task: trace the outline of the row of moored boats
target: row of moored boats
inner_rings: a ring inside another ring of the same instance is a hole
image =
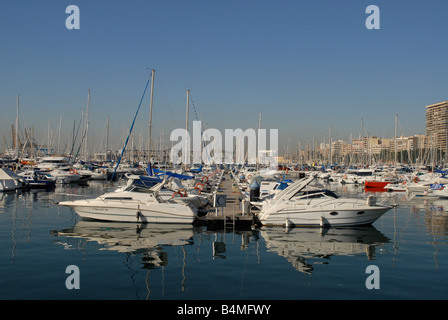
[[[314,186],[312,182],[317,178],[312,174],[295,180],[284,180],[280,171],[252,171],[246,174],[234,167],[223,170],[199,168],[200,170],[177,173],[162,171],[158,176],[144,175],[127,175],[128,180],[126,185],[112,192],[108,192],[93,199],[89,199],[59,202],[59,205],[73,208],[81,217],[99,220],[126,222],[177,223],[193,223],[207,215],[214,203],[214,197],[220,193],[220,187],[223,179],[230,178],[241,194],[241,205],[249,204],[250,212],[257,223],[267,226],[352,226],[371,224],[394,206],[377,202],[374,196],[363,199],[338,197],[334,192]],[[258,185],[258,193],[254,197],[244,192],[244,184],[249,184],[251,190],[254,185]],[[260,187],[268,182],[272,182],[270,188]],[[230,174],[224,176],[225,171]]]
[[[340,197],[330,190],[320,187],[312,181],[319,179],[331,179],[345,183],[331,175],[323,176],[324,172],[314,171],[305,172],[297,179],[284,179],[284,172],[265,169],[228,167],[219,169],[202,166],[198,169],[171,171],[146,168],[142,171],[129,171],[125,173],[126,183],[115,190],[91,199],[58,202],[60,205],[73,208],[81,218],[116,222],[163,223],[193,223],[213,211],[214,200],[219,193],[222,180],[229,177],[241,193],[241,204],[249,207],[255,221],[267,226],[354,226],[371,224],[395,205],[377,202],[376,196],[371,195],[366,198],[350,198]],[[440,174],[413,175],[395,174],[393,180],[387,175],[372,170],[372,175],[364,172],[357,177],[363,177],[365,187],[368,181],[381,182],[384,190],[397,191],[401,188],[423,195],[436,195],[438,191],[444,190],[444,183],[448,181]],[[64,171],[73,176],[87,174],[84,168],[71,166],[71,168],[58,168],[46,172],[48,178],[52,171]],[[98,168],[106,180],[117,168]],[[42,170],[32,171],[35,179]],[[350,172],[342,175],[342,179],[347,179]],[[15,171],[14,175],[20,177],[22,172]],[[2,169],[0,176],[9,172]],[[94,179],[91,174],[87,179]],[[223,176],[226,171],[229,175]]]

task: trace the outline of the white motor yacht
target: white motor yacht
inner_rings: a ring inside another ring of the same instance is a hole
[[[78,215],[84,218],[107,221],[123,222],[180,223],[192,223],[197,215],[197,209],[192,205],[186,202],[177,202],[173,200],[163,200],[159,194],[159,192],[165,182],[164,181],[151,188],[147,188],[142,186],[131,185],[123,190],[104,194],[94,199],[69,201],[59,202],[59,205],[70,207],[74,209]]]
[[[36,167],[41,170],[51,170],[67,166],[69,163],[70,158],[69,157],[61,156],[47,156],[39,160]]]
[[[340,198],[332,192],[328,190],[317,189],[311,190],[305,189],[314,178],[314,176],[297,181],[289,186],[273,198],[262,203],[261,210],[258,217],[262,225],[271,226],[344,226],[367,225],[372,223],[380,217],[387,211],[393,207],[391,206],[376,204],[376,198],[370,196],[366,199]]]
[[[417,175],[412,181],[414,181],[406,185],[406,190],[408,193],[412,193],[416,195],[427,195],[433,190],[438,188],[435,188],[431,186],[438,185],[444,185],[448,184],[448,179],[444,177],[436,176],[429,176],[425,178],[420,179]]]
[[[80,181],[82,177],[77,171],[76,169],[71,169],[65,168],[67,169],[55,169],[50,171],[49,174],[53,177],[55,178],[56,182],[62,184],[66,184]]]

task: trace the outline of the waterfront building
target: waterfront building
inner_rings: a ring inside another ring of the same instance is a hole
[[[446,150],[448,146],[448,101],[444,101],[426,106],[426,139],[427,147],[436,149],[441,150]]]

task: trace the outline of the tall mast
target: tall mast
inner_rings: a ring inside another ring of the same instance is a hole
[[[110,116],[107,116],[106,134],[106,159],[105,159],[106,161],[110,159],[108,159],[109,145],[109,128]]]
[[[16,119],[15,136],[15,154],[18,158],[19,156],[19,95],[17,95],[17,112]]]
[[[329,165],[331,166],[333,162],[332,153],[332,126],[330,126],[330,128],[329,133],[330,131],[329,138],[329,163],[330,161]]]
[[[364,122],[362,116],[361,118],[361,125],[362,123],[361,130],[361,166],[363,167],[365,163],[364,162],[364,152],[365,154],[364,145],[364,130],[365,132],[364,126]]]
[[[259,158],[260,156],[260,140],[261,124],[262,112],[260,111],[259,115],[258,132],[258,143],[257,158],[257,170],[259,170],[260,164]]]
[[[188,139],[189,133],[188,134],[189,116],[189,99],[190,91],[188,88],[187,92],[187,96],[186,111],[186,127],[185,152],[185,168],[188,162],[189,153],[189,149],[188,147],[189,143]]]
[[[395,161],[394,159],[395,165],[395,169],[396,171],[397,163],[397,124],[398,114],[396,114],[395,117]]]
[[[59,124],[58,133],[58,148],[57,151],[59,156],[60,154],[60,144],[61,138],[62,122],[62,116],[60,116]]]
[[[87,144],[88,136],[89,118],[89,114],[90,96],[90,89],[88,89],[88,94],[86,110],[85,119],[85,130],[84,134],[85,136],[85,140],[84,154],[85,160],[87,160],[88,154],[88,142]]]
[[[51,120],[49,120],[48,125],[47,142],[47,156],[51,155],[51,149],[50,145],[51,141],[50,136]]]
[[[75,128],[76,120],[74,120],[73,127],[72,140],[72,144],[69,156],[70,156],[69,161],[69,162],[71,161],[73,157],[73,153],[75,141]]]
[[[152,115],[153,101],[154,81],[155,70],[153,69],[152,68],[151,77],[151,88],[150,103],[150,107],[149,126],[148,145],[148,164],[151,160],[151,141],[152,121]]]

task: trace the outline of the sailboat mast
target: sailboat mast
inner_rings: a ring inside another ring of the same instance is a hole
[[[17,157],[18,159],[19,155],[19,95],[17,95],[17,112],[16,119],[15,136],[15,154]]]
[[[88,157],[88,136],[89,118],[89,114],[90,96],[90,89],[88,89],[88,94],[86,110],[85,119],[85,139],[84,144],[85,142],[84,153],[85,151],[84,155],[86,161]]]
[[[395,169],[396,171],[397,163],[397,124],[398,114],[396,114],[395,117],[395,159],[394,161],[395,165]]]
[[[330,131],[329,136],[329,163],[330,161],[329,165],[331,166],[333,162],[332,153],[332,126],[330,126],[329,133]]]
[[[188,139],[189,133],[188,134],[189,116],[189,99],[190,91],[188,88],[187,92],[187,96],[186,111],[186,127],[185,152],[185,168],[188,163],[189,163],[188,158],[189,160],[189,147],[188,149],[189,143]]]
[[[361,119],[361,165],[363,169],[364,163],[364,124],[362,116]]]
[[[151,141],[152,121],[152,117],[153,101],[154,83],[154,79],[155,71],[156,70],[152,69],[151,74],[151,86],[150,103],[150,107],[149,126],[148,145],[148,164],[151,160]]]
[[[107,116],[106,134],[106,157],[105,161],[110,160],[108,157],[109,149],[109,130],[110,116]]]
[[[47,141],[47,155],[48,157],[51,153],[51,149],[50,145],[51,141],[50,136],[51,120],[49,120],[48,124]]]
[[[75,128],[76,120],[74,120],[73,127],[72,140],[72,144],[70,152],[70,156],[69,161],[72,159],[73,155],[75,140]]]
[[[59,156],[60,154],[60,146],[61,138],[62,122],[62,116],[60,116],[59,124],[58,133],[58,148],[57,151]]]
[[[257,159],[257,170],[259,170],[260,164],[260,158],[259,160],[260,154],[260,149],[261,141],[260,141],[261,123],[262,112],[260,112],[259,115],[258,132],[258,142]]]

